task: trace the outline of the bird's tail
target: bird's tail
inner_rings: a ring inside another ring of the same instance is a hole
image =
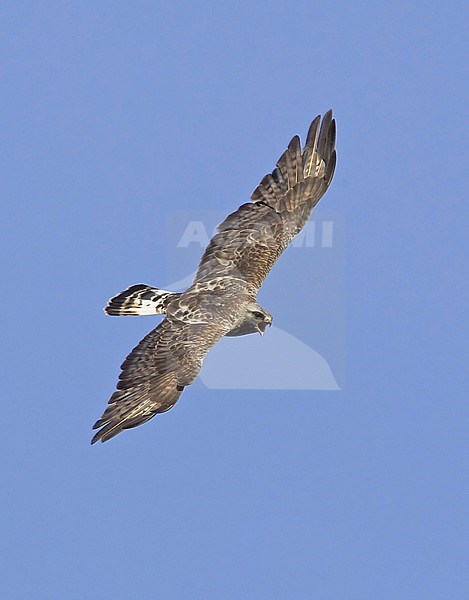
[[[142,284],[137,284],[130,287],[111,298],[103,309],[106,314],[113,316],[127,316],[146,315],[165,314],[168,302],[180,294],[173,292],[159,289]]]

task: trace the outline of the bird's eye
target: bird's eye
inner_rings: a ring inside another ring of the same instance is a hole
[[[255,318],[259,319],[263,319],[264,317],[263,313],[257,311],[253,311],[253,313],[251,314],[253,314]]]

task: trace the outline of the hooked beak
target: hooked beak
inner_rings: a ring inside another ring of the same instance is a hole
[[[263,336],[267,327],[267,326],[271,326],[272,323],[270,322],[259,322],[257,325],[258,330],[260,335]]]

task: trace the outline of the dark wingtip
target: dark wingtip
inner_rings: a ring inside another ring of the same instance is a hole
[[[335,146],[336,136],[336,123],[335,119],[332,119],[332,120],[329,127],[329,144],[331,151],[331,153]]]
[[[99,419],[93,424],[92,429],[95,430],[101,427],[106,421],[105,419]]]
[[[318,129],[321,118],[318,114],[311,123],[308,131],[306,140],[305,144],[305,148],[308,147],[312,149],[315,144]]]
[[[93,445],[99,440],[103,441],[102,436],[104,429],[100,429],[105,425],[107,421],[108,420],[100,418],[93,425],[91,430],[95,430],[99,429],[94,435],[91,441],[91,445]]]
[[[337,159],[337,155],[335,150],[333,150],[333,151],[330,158],[328,163],[326,169],[325,177],[327,185],[329,185],[333,177],[336,166]]]
[[[320,127],[318,139],[317,144],[317,148],[318,152],[321,157],[326,157],[326,146],[328,142],[329,136],[329,131],[331,126],[332,120],[332,109],[326,112],[324,116]]]
[[[299,150],[301,146],[300,139],[298,135],[295,135],[290,141],[288,145],[288,149],[292,152]]]
[[[122,431],[122,427],[114,426],[110,427],[109,429],[105,426],[96,433],[93,437],[91,441],[91,445],[92,445],[99,441],[103,443],[107,441],[117,435]]]

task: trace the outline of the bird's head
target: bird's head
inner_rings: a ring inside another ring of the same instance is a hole
[[[262,336],[265,332],[267,326],[271,326],[273,320],[271,315],[268,311],[261,307],[256,303],[253,307],[248,308],[248,319],[252,321],[255,332],[257,332]]]
[[[238,336],[256,333],[263,335],[267,327],[272,324],[272,317],[270,313],[256,303],[254,302],[246,307],[242,321],[231,331],[225,335],[232,336]]]

